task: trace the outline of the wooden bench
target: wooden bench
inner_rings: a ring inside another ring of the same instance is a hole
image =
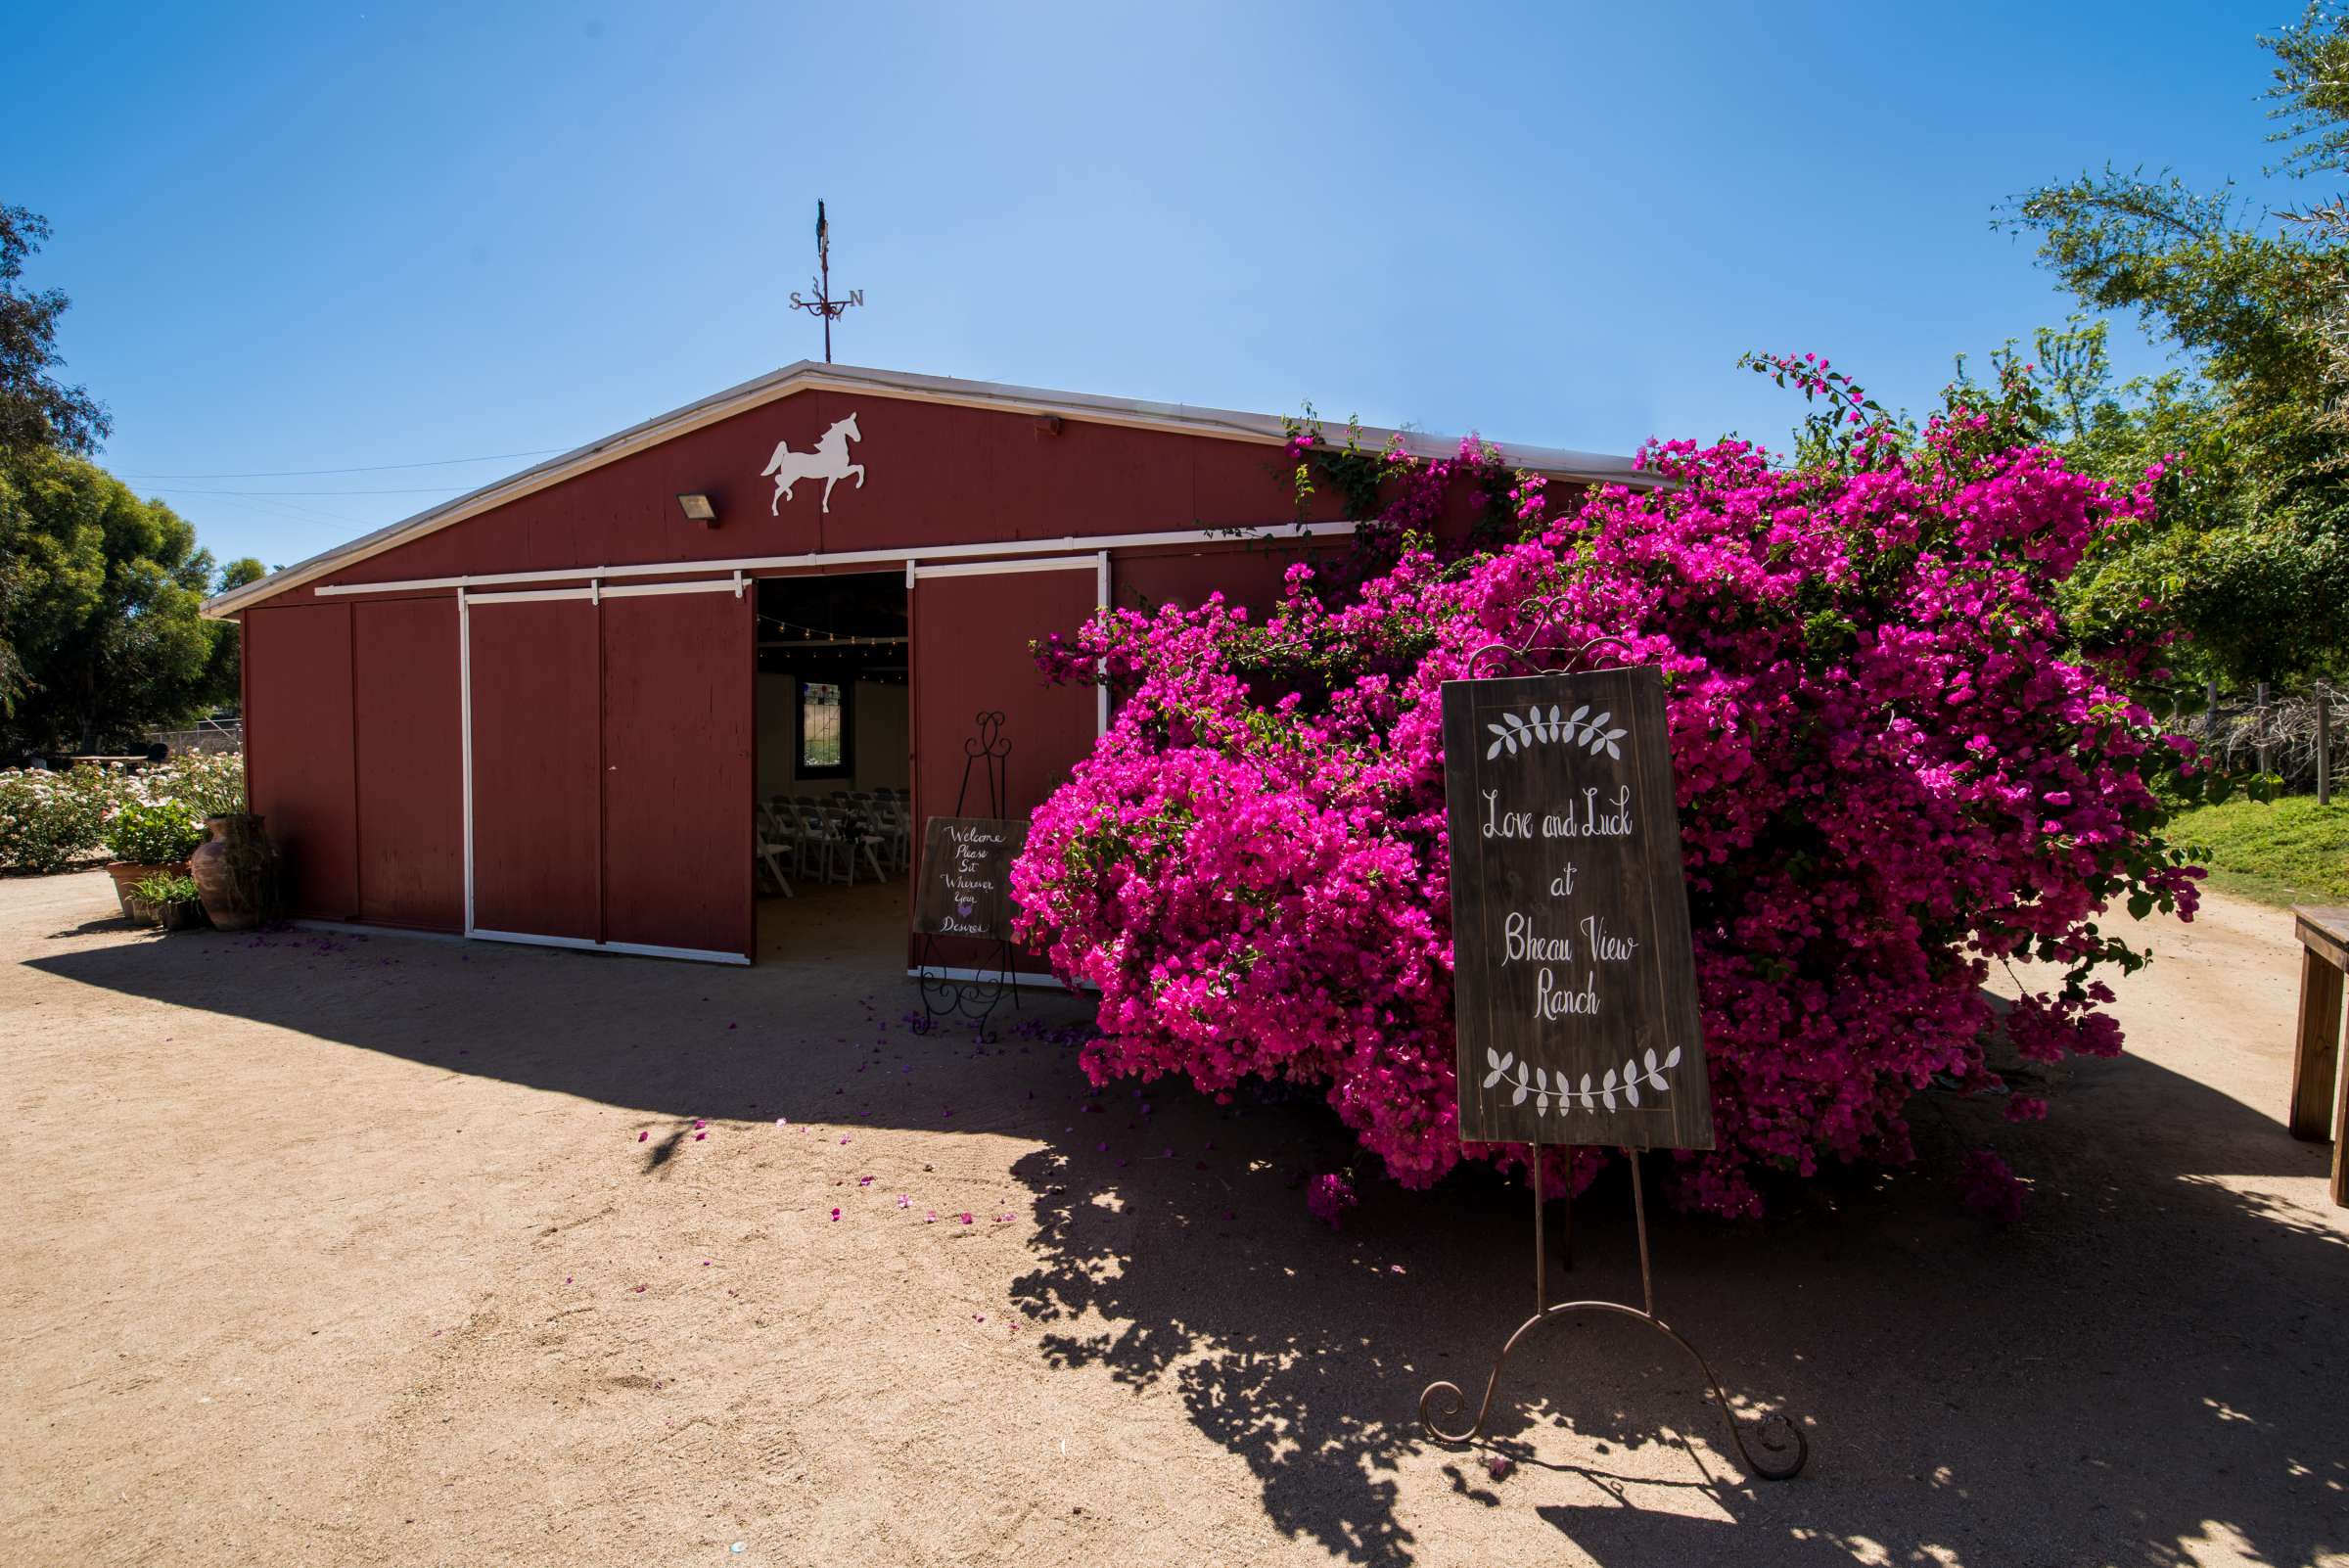
[[[2304,947],[2302,976],[2288,1125],[2291,1135],[2308,1141],[2332,1140],[2330,1194],[2335,1205],[2349,1208],[2349,1094],[2339,1093],[2344,972],[2349,970],[2349,907],[2294,907],[2297,935]]]

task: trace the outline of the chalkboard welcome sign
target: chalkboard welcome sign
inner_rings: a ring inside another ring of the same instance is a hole
[[[1009,943],[1013,911],[1009,884],[1009,868],[1025,844],[1027,822],[992,818],[932,816],[927,819],[919,886],[915,902],[915,931],[923,935],[970,937]]]
[[[1464,1140],[1707,1149],[1714,1143],[1661,676],[1652,667],[1578,673],[1447,682],[1442,691],[1453,914],[1459,1123]]]

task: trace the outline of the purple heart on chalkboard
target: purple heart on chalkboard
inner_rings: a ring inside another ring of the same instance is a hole
[[[974,906],[972,902],[966,899],[958,902],[956,906],[958,914],[967,918],[972,914]]]

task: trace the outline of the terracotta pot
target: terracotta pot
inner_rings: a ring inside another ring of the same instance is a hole
[[[191,855],[190,872],[197,883],[203,910],[215,928],[226,931],[248,930],[276,917],[278,853],[265,835],[262,816],[239,813],[206,818],[211,837]]]
[[[110,862],[105,868],[114,883],[123,917],[144,924],[155,924],[159,918],[156,906],[136,897],[133,890],[138,883],[158,874],[182,875],[191,873],[188,863],[161,864],[130,862]]]

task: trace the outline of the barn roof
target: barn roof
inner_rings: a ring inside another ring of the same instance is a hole
[[[1278,416],[1184,404],[1158,402],[802,360],[574,449],[207,600],[203,613],[218,619],[282,592],[690,431],[803,391],[831,390],[1034,414],[1272,444],[1286,440],[1289,429]],[[1512,466],[1566,479],[1643,485],[1656,482],[1628,457],[1569,449],[1512,445],[1502,448]],[[1364,427],[1361,436],[1375,449],[1397,436],[1414,456],[1441,457],[1456,454],[1460,438]]]

